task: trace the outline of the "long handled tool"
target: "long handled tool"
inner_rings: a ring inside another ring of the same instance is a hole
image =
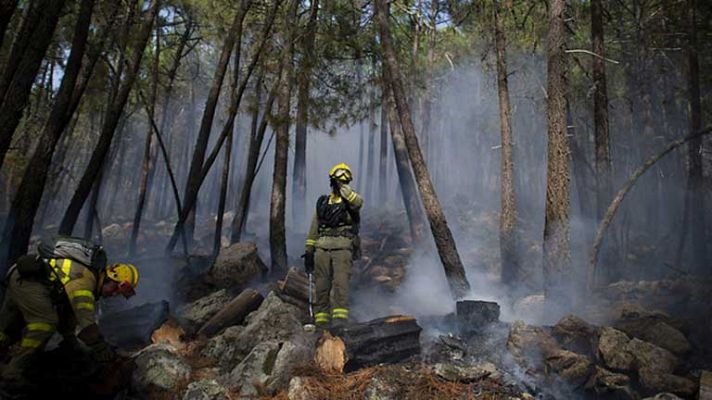
[[[313,306],[313,277],[312,272],[308,274],[309,283],[308,304],[309,308],[309,312],[310,322],[314,321]],[[303,326],[303,330],[306,332],[313,332],[316,330],[316,326],[312,323],[308,323]]]

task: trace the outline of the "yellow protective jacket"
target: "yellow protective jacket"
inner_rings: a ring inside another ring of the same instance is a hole
[[[353,235],[335,236],[326,236],[320,235],[318,228],[319,224],[316,212],[311,223],[305,244],[306,252],[314,248],[318,248],[326,250],[353,249]],[[338,194],[332,193],[329,196],[329,204],[338,203],[345,200],[348,204],[349,208],[355,211],[359,211],[363,205],[363,198],[349,186],[345,184],[342,185]],[[345,226],[339,229],[350,230],[351,226]]]
[[[50,259],[49,264],[52,268],[50,275],[50,281],[55,282],[59,281],[63,287],[76,318],[78,331],[82,331],[86,327],[96,323],[95,316],[95,302],[99,294],[98,290],[99,286],[95,275],[89,268],[78,262],[67,259]]]

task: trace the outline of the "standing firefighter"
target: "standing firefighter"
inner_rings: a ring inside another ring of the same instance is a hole
[[[348,185],[352,180],[352,173],[348,165],[342,163],[333,167],[329,172],[330,184],[332,190],[330,194],[319,197],[316,204],[316,211],[306,241],[305,268],[308,273],[314,272],[316,281],[315,324],[320,327],[327,327],[331,321],[333,327],[341,326],[347,322],[349,317],[348,300],[349,283],[352,271],[352,261],[359,257],[359,242],[358,233],[360,218],[359,211],[363,204],[363,198]]]
[[[19,330],[24,328],[20,342],[21,350],[2,371],[2,380],[6,388],[21,388],[27,383],[26,378],[32,362],[55,332],[59,332],[70,346],[76,345],[76,337],[90,348],[94,359],[102,364],[116,359],[112,348],[104,339],[95,320],[95,301],[101,297],[112,297],[120,294],[127,298],[134,296],[139,277],[135,265],[119,263],[107,266],[105,253],[102,247],[80,239],[60,237],[40,244],[37,255],[30,254],[20,257],[8,272],[5,280],[6,294],[0,313],[0,349],[5,350],[19,337]]]

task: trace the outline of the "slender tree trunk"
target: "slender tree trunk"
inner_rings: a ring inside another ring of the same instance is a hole
[[[155,0],[152,4],[150,10],[145,14],[137,41],[131,50],[130,67],[125,77],[119,85],[119,90],[109,106],[104,120],[100,137],[84,173],[65,213],[59,228],[59,234],[71,235],[81,209],[89,194],[109,151],[114,134],[130,92],[139,70],[144,50],[150,36],[153,24],[159,8],[160,0]]]
[[[706,247],[704,195],[703,190],[703,172],[702,155],[704,151],[702,137],[690,141],[688,145],[688,178],[684,212],[690,224],[691,244],[694,264],[699,272],[706,271],[708,264],[708,256]],[[696,20],[696,14],[697,0],[687,0],[688,54],[688,98],[690,119],[689,124],[691,133],[699,131],[702,125],[702,117],[700,93],[700,84],[697,37]]]
[[[206,152],[221,88],[231,54],[237,40],[241,37],[244,19],[251,4],[251,0],[241,0],[239,9],[233,21],[224,43],[218,64],[214,74],[197,137],[184,194],[184,206],[183,213],[187,214],[176,224],[172,237],[166,250],[170,251],[175,245],[178,234],[185,234],[190,245],[191,244],[195,227],[195,201],[198,195]]]
[[[29,0],[18,31],[14,36],[14,39],[0,78],[0,106],[4,101],[6,92],[18,69],[24,54],[31,42],[33,30],[39,23],[43,16],[43,12],[50,0]]]
[[[386,88],[385,82],[382,82],[381,106],[380,115],[380,146],[379,169],[379,202],[380,206],[384,206],[388,200],[388,184],[387,180],[388,174],[387,168],[388,152],[388,103],[388,92]]]
[[[9,148],[14,132],[20,121],[29,99],[35,78],[52,39],[54,31],[65,2],[64,0],[54,0],[46,2],[42,10],[41,16],[37,24],[32,26],[28,44],[17,63],[17,68],[11,79],[7,76],[8,70],[5,71],[2,84],[0,88],[0,100],[2,105],[0,109],[0,166],[2,165],[6,153]],[[15,51],[14,47],[11,54]]]
[[[2,45],[4,38],[6,30],[15,11],[17,7],[19,0],[0,0],[0,46]]]
[[[213,249],[213,256],[218,256],[221,246],[223,219],[227,194],[230,171],[231,156],[234,132],[228,135],[224,156],[224,161],[221,179],[219,203],[216,219],[215,235]]]
[[[602,0],[591,0],[591,29],[592,51],[599,56],[593,56],[594,112],[594,131],[596,162],[595,160],[597,193],[597,219],[602,218],[606,206],[610,200],[612,193],[612,183],[608,112],[608,102],[605,65],[605,53],[603,19],[603,9]]]
[[[89,52],[88,62],[82,69],[82,60],[87,46],[88,34],[95,0],[83,0],[78,15],[70,53],[59,90],[53,107],[44,127],[38,144],[26,169],[13,201],[4,229],[3,238],[0,249],[4,266],[12,265],[20,255],[24,254],[28,246],[34,221],[43,193],[55,149],[63,131],[71,120],[88,81],[100,51]],[[79,79],[83,68],[86,79]],[[4,268],[0,270],[0,275],[5,272]],[[72,102],[73,96],[78,101]]]
[[[144,211],[144,207],[149,198],[150,191],[149,184],[155,172],[155,161],[157,154],[157,144],[154,140],[152,126],[149,122],[145,142],[137,205],[133,221],[128,253],[131,258],[136,255],[136,243],[140,229],[140,224]],[[156,28],[154,60],[153,59],[151,89],[147,107],[147,112],[149,120],[155,119],[159,73],[160,53],[160,28]],[[163,109],[164,116],[167,110]]]
[[[400,76],[395,51],[392,44],[388,17],[389,13],[387,0],[376,0],[376,20],[379,27],[381,43],[384,54],[384,62],[387,69],[387,80],[393,91],[396,106],[405,138],[406,145],[425,210],[429,220],[432,232],[451,291],[454,298],[461,298],[467,295],[470,289],[465,273],[463,265],[458,254],[455,242],[430,179],[418,142]]]
[[[306,152],[308,117],[310,96],[309,96],[314,44],[315,40],[317,18],[319,6],[318,0],[311,0],[310,14],[303,40],[304,55],[301,60],[297,81],[298,100],[295,130],[295,155],[292,188],[293,197],[292,204],[293,221],[297,230],[303,230],[310,217],[306,216],[306,188],[307,184],[306,169]]]
[[[501,14],[502,9],[500,0],[495,0],[495,38],[497,66],[497,81],[499,104],[501,139],[501,200],[500,231],[501,281],[508,285],[518,284],[519,262],[517,250],[517,228],[516,224],[517,212],[514,185],[513,144],[507,71],[506,54],[506,39],[503,21]]]
[[[569,235],[569,218],[570,196],[569,190],[570,176],[569,168],[570,156],[567,136],[566,109],[567,70],[565,48],[564,0],[550,0],[549,7],[548,59],[547,112],[548,129],[547,162],[547,183],[545,213],[545,223],[543,239],[543,261],[545,285],[545,292],[547,299],[565,304],[570,297],[566,290],[572,277]]]
[[[288,159],[291,93],[292,85],[292,71],[293,49],[295,30],[293,25],[296,21],[296,17],[299,0],[291,0],[285,19],[285,35],[284,42],[283,67],[280,79],[280,87],[277,99],[277,120],[275,128],[276,136],[275,156],[270,211],[270,239],[271,273],[281,275],[287,271],[287,257],[285,224],[286,186]]]
[[[376,125],[375,121],[376,115],[376,101],[375,86],[369,89],[371,93],[369,103],[368,133],[367,167],[365,176],[366,184],[364,194],[365,198],[370,202],[375,199],[374,192],[374,182],[376,178],[375,171],[375,160],[377,155],[375,146],[376,138]],[[374,72],[376,69],[374,64],[374,66]]]
[[[86,208],[84,238],[89,240],[93,240],[93,234],[94,222],[99,219],[98,215],[97,206],[101,192],[101,188],[103,179],[103,166],[100,171],[95,184],[91,192],[91,195],[89,203]],[[99,225],[99,235],[101,230]]]

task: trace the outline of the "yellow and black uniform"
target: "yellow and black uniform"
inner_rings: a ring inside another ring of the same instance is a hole
[[[0,315],[0,339],[7,340],[7,335],[12,327],[24,323],[24,330],[20,344],[22,350],[3,371],[2,378],[9,380],[20,380],[24,369],[36,353],[41,350],[54,333],[58,331],[68,340],[73,341],[75,332],[79,332],[78,337],[96,352],[111,350],[102,338],[95,321],[95,302],[100,293],[101,282],[97,282],[96,274],[81,263],[67,259],[51,259],[46,261],[50,268],[44,276],[32,277],[22,277],[17,268],[17,264],[10,269],[7,276],[7,291]],[[21,258],[18,262],[34,262]],[[97,279],[104,280],[103,273]]]
[[[358,235],[359,211],[364,203],[362,197],[345,183],[339,183],[331,194],[322,196],[317,200],[315,216],[312,221],[305,245],[307,257],[313,256],[313,263],[316,293],[315,310],[315,323],[322,326],[327,325],[331,320],[336,325],[347,321],[349,317],[348,298],[349,282],[351,277],[352,262],[358,242]]]

